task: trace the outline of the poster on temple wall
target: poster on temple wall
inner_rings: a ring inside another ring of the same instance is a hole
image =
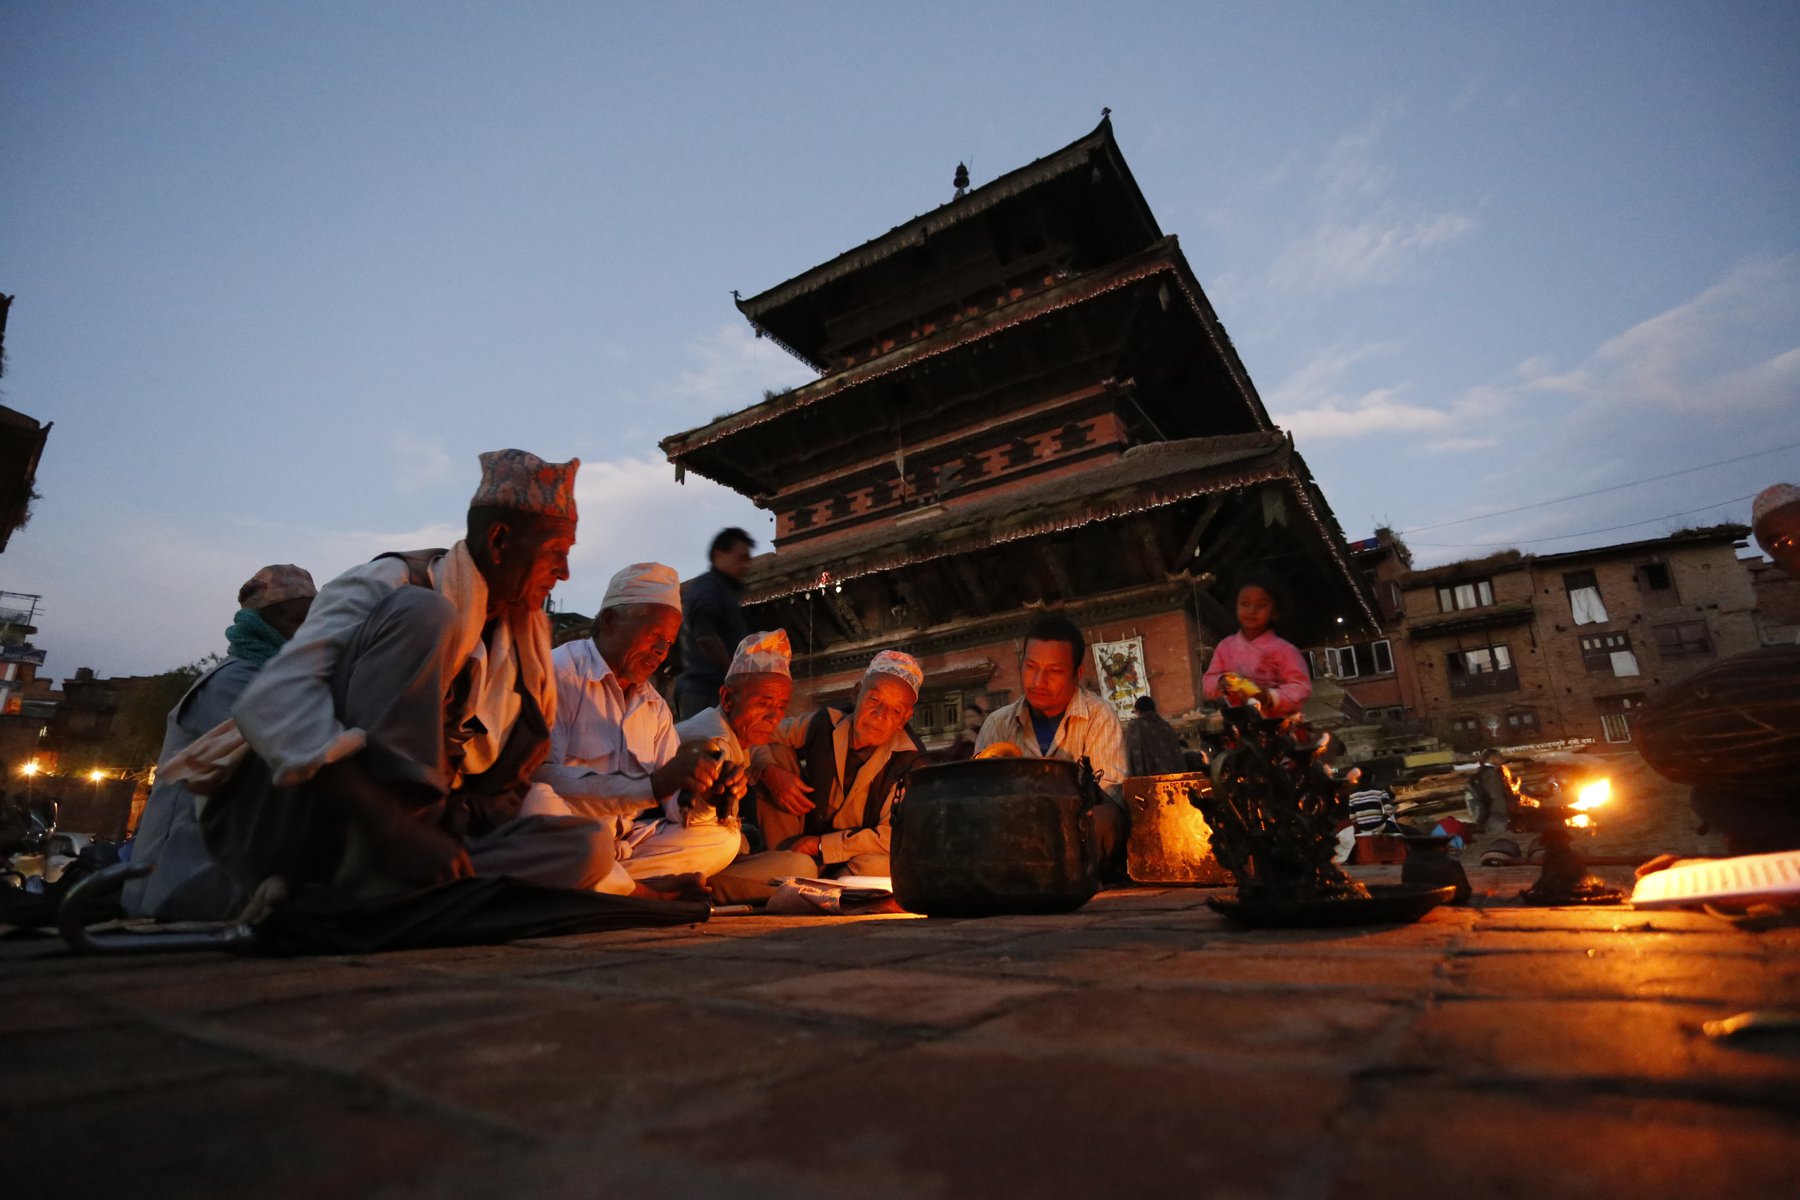
[[[1134,714],[1134,706],[1137,698],[1150,695],[1142,636],[1113,642],[1096,643],[1092,646],[1101,696],[1112,703],[1122,720],[1130,719]]]

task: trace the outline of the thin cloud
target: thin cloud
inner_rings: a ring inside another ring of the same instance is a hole
[[[745,322],[729,322],[691,339],[686,348],[691,364],[680,371],[666,388],[668,395],[686,411],[706,413],[708,417],[739,409],[760,400],[765,390],[787,388],[814,378],[808,369],[767,338],[758,338]]]
[[[1561,371],[1547,358],[1528,358],[1503,380],[1472,389],[1450,406],[1462,416],[1479,409],[1507,419],[1479,424],[1515,462],[1528,461],[1531,480],[1554,481],[1556,494],[1608,487],[1618,490],[1567,504],[1419,536],[1420,562],[1445,561],[1511,539],[1542,549],[1565,549],[1656,536],[1662,526],[1644,519],[1712,504],[1672,523],[1696,524],[1748,518],[1748,505],[1732,498],[1754,493],[1785,470],[1781,456],[1741,458],[1769,441],[1768,433],[1800,396],[1800,255],[1741,261],[1691,297],[1606,339],[1585,357]],[[1506,509],[1519,504],[1520,471],[1512,468],[1497,479],[1467,479],[1463,512]],[[1621,486],[1714,461],[1717,465],[1666,481]],[[1612,529],[1617,531],[1582,538],[1539,542],[1575,530]]]
[[[1439,439],[1426,443],[1423,449],[1427,452],[1437,454],[1461,453],[1494,448],[1500,445],[1499,439],[1494,437],[1464,436]]]
[[[1477,227],[1473,216],[1453,211],[1432,211],[1394,197],[1396,172],[1379,154],[1385,122],[1377,120],[1341,136],[1327,152],[1314,177],[1320,190],[1311,225],[1278,252],[1268,271],[1269,288],[1280,293],[1326,295],[1347,290],[1391,283],[1417,274],[1435,252],[1467,236]]]
[[[388,439],[391,465],[389,477],[395,490],[402,494],[416,494],[449,484],[466,467],[453,457],[441,438],[432,438],[415,431],[397,429],[390,432]]]
[[[1372,343],[1363,345],[1333,347],[1315,357],[1266,394],[1271,413],[1297,436],[1312,439],[1344,439],[1380,433],[1401,433],[1442,428],[1452,419],[1449,412],[1404,401],[1401,386],[1356,389],[1346,382],[1356,367],[1391,355],[1399,349],[1394,343]]]

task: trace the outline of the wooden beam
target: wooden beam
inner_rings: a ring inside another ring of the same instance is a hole
[[[1201,540],[1223,507],[1223,496],[1217,492],[1208,497],[1186,540],[1173,562],[1173,569],[1178,570],[1184,568],[1195,555]]]
[[[921,586],[916,570],[903,570],[890,574],[890,582],[906,608],[906,621],[918,628],[927,627],[936,623],[936,615],[931,599],[932,589]]]

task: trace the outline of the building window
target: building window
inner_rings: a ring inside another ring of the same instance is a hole
[[[1352,679],[1393,673],[1394,669],[1389,640],[1383,639],[1372,642],[1340,647],[1329,647],[1316,652],[1313,667],[1315,676],[1320,674],[1339,679]]]
[[[1491,580],[1484,579],[1465,583],[1437,587],[1437,594],[1440,612],[1450,612],[1494,605],[1494,597]]]
[[[1517,675],[1512,663],[1509,646],[1493,645],[1474,649],[1450,651],[1447,657],[1448,684],[1451,695],[1456,696],[1514,691],[1518,688]]]
[[[1451,718],[1451,729],[1453,734],[1468,735],[1476,733],[1480,727],[1480,718],[1473,715],[1462,715]]]
[[[1638,565],[1637,578],[1641,589],[1647,591],[1670,591],[1673,586],[1669,568],[1664,562],[1651,562]]]
[[[1602,672],[1617,677],[1636,677],[1641,673],[1627,633],[1617,632],[1580,636],[1579,641],[1586,670],[1591,673]]]
[[[1706,623],[1702,620],[1659,626],[1653,630],[1660,654],[1664,659],[1682,657],[1712,655],[1713,649]]]
[[[1509,735],[1514,737],[1533,736],[1539,731],[1534,709],[1516,709],[1506,713],[1505,722]]]
[[[1564,573],[1563,579],[1570,603],[1573,622],[1578,625],[1608,622],[1609,618],[1598,588],[1597,577],[1592,570],[1577,572]]]
[[[1641,693],[1620,696],[1600,698],[1596,702],[1601,714],[1602,733],[1605,741],[1611,743],[1627,743],[1633,741],[1632,728],[1637,714],[1636,710],[1642,706],[1645,698]]]

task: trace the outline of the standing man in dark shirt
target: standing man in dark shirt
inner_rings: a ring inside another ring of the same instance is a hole
[[[709,550],[710,570],[682,585],[683,616],[679,640],[682,671],[675,684],[677,720],[685,720],[716,704],[735,648],[747,633],[740,607],[740,596],[755,542],[742,528],[728,527],[715,536]]]
[[[1131,776],[1149,776],[1184,772],[1186,768],[1178,733],[1159,713],[1152,696],[1144,695],[1136,699],[1133,718],[1124,729],[1128,769]]]

